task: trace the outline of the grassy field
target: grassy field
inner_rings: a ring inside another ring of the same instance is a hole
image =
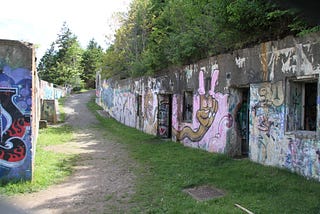
[[[164,141],[154,136],[145,134],[135,129],[124,126],[112,119],[103,118],[97,114],[101,128],[105,137],[125,144],[130,154],[140,165],[135,172],[137,176],[137,189],[132,201],[135,206],[131,213],[244,213],[234,205],[239,204],[255,213],[295,213],[299,214],[306,213],[320,213],[320,183],[289,172],[285,170],[254,163],[246,159],[236,160],[220,154],[214,154],[203,151],[182,146],[181,144],[170,141]],[[200,185],[210,185],[225,191],[226,195],[220,198],[201,202],[197,201],[181,190]],[[88,105],[94,113],[99,107],[92,102]]]

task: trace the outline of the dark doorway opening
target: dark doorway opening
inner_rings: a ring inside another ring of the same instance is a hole
[[[250,92],[249,88],[242,88],[241,91],[242,101],[237,113],[237,125],[241,140],[241,155],[245,157],[247,157],[249,152],[249,115],[250,95],[249,91]]]
[[[159,94],[158,97],[158,124],[157,135],[162,138],[171,138],[172,130],[171,118],[172,110],[172,95],[170,94]]]
[[[141,95],[137,95],[136,98],[137,105],[137,109],[136,114],[138,118],[138,126],[141,131],[143,127],[142,107],[143,109],[142,104],[142,97]]]

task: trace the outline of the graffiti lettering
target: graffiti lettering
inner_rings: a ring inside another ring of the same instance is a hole
[[[26,147],[25,142],[21,139],[24,135],[26,130],[26,126],[30,126],[30,117],[24,116],[14,104],[12,101],[14,96],[16,96],[16,89],[0,89],[0,98],[1,102],[0,107],[1,107],[0,118],[0,132],[1,136],[0,149],[0,162],[1,164],[9,167],[18,166],[23,159],[25,158],[26,154]]]
[[[169,121],[170,115],[169,117],[170,109],[169,96],[167,95],[159,95],[159,100],[158,119],[158,135],[165,138],[169,137],[169,123],[172,121]]]

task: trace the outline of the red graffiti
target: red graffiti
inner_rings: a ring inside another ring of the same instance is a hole
[[[23,139],[27,131],[30,126],[30,116],[22,114],[17,107],[13,102],[13,97],[17,95],[17,89],[2,89],[0,92],[1,107],[0,112],[0,134],[1,138],[0,145],[0,156],[1,164],[10,167],[15,167],[20,165],[25,158],[27,154],[27,148],[25,143]],[[2,122],[6,122],[3,124]]]
[[[24,159],[25,155],[25,148],[22,146],[20,146],[16,148],[12,151],[14,152],[10,154],[9,155],[8,161],[11,162],[16,162],[21,160]]]
[[[11,162],[12,163],[18,162],[24,159],[26,155],[26,147],[24,143],[20,138],[14,137],[7,140],[5,146],[1,146],[4,148],[0,148],[0,159],[4,160],[9,163]]]
[[[13,137],[13,136],[18,137],[23,137],[23,136],[25,133],[26,126],[30,126],[30,122],[28,122],[23,118],[19,118],[13,122],[10,129],[7,131],[9,135]]]

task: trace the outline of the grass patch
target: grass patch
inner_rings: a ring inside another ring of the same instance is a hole
[[[67,96],[65,96],[58,99],[59,117],[59,122],[64,122],[65,120],[65,116],[64,107],[63,109],[66,100],[67,98]]]
[[[69,126],[62,126],[58,127],[51,127],[44,129],[39,130],[39,136],[36,148],[35,164],[34,169],[34,174],[33,181],[22,182],[14,183],[10,183],[1,186],[0,192],[1,194],[10,195],[20,193],[28,193],[38,191],[46,188],[50,185],[57,183],[63,180],[64,178],[72,173],[72,169],[77,159],[77,155],[69,155],[46,150],[44,149],[46,146],[66,143],[72,140],[73,137],[72,130]]]
[[[80,88],[82,89],[79,88],[74,89],[76,90],[72,90],[73,95],[74,94],[78,94],[86,92],[90,90],[91,90],[93,89]]]
[[[49,128],[39,130],[38,143],[37,148],[40,147],[40,148],[43,147],[51,145],[55,145],[62,144],[69,142],[72,138],[72,127],[68,125],[62,125],[64,126],[47,127]]]
[[[237,203],[256,213],[320,213],[320,183],[275,167],[269,167],[254,163],[248,160],[234,160],[225,155],[209,153],[201,150],[185,147],[179,143],[164,141],[154,136],[143,133],[133,128],[127,127],[117,122],[113,119],[102,118],[96,113],[100,123],[101,130],[106,137],[126,145],[131,155],[140,165],[135,172],[138,177],[137,189],[132,201],[136,206],[131,213],[243,213],[233,205]],[[226,196],[202,202],[198,202],[182,191],[186,187],[198,186],[205,184],[211,185],[226,191]],[[93,101],[87,106],[94,112],[99,109]]]

